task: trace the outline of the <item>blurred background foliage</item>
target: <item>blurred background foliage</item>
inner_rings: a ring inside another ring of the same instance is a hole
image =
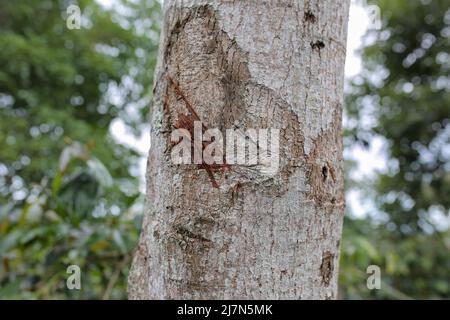
[[[142,183],[138,163],[144,156],[127,144],[119,143],[112,131],[113,123],[120,119],[129,134],[139,136],[146,128],[161,17],[159,1],[153,0],[114,0],[112,6],[105,6],[94,0],[65,1],[0,0],[0,156],[0,299],[26,298],[126,299],[126,278],[139,231],[142,214]],[[374,139],[382,139],[386,146],[386,169],[369,180],[354,174],[357,164],[347,160],[347,191],[358,190],[371,206],[369,212],[363,216],[349,210],[345,219],[340,271],[340,297],[346,299],[375,298],[397,299],[450,297],[450,234],[449,230],[450,180],[450,58],[450,12],[448,0],[420,0],[402,1],[380,0],[368,2],[379,6],[381,14],[381,28],[369,30],[362,50],[363,70],[347,86],[345,147],[348,151],[357,146],[369,149]],[[66,8],[71,4],[79,4],[83,14],[81,30],[69,30],[66,26]],[[82,290],[68,290],[66,268],[73,264],[79,265],[82,272]],[[382,290],[368,290],[366,268],[372,264],[381,266]]]
[[[351,149],[358,145],[368,149],[375,138],[386,144],[386,168],[377,174],[373,181],[351,177],[352,164],[348,163],[347,193],[354,188],[363,193],[364,200],[372,203],[370,212],[363,218],[356,219],[354,213],[349,212],[345,221],[341,265],[341,282],[342,296],[348,298],[421,298],[425,299],[450,298],[450,76],[450,3],[445,0],[419,0],[403,1],[380,0],[369,1],[369,5],[377,5],[380,10],[381,26],[377,29],[372,28],[366,35],[362,52],[363,67],[361,73],[352,79],[347,92],[346,128],[345,147]],[[380,265],[382,278],[382,289],[369,291],[366,287],[366,267],[371,264]]]
[[[114,1],[114,6],[107,7],[93,0],[68,1],[62,0],[0,0],[0,146],[0,298],[126,298],[126,279],[131,257],[139,232],[142,208],[141,184],[138,163],[142,156],[131,147],[118,143],[111,132],[111,123],[120,118],[130,134],[141,135],[142,125],[146,123],[159,34],[160,6],[157,1]],[[78,265],[82,272],[82,290],[67,290],[65,282],[68,276],[65,269],[72,264]],[[68,29],[66,25],[66,8],[71,4],[78,4],[82,12],[81,29]]]

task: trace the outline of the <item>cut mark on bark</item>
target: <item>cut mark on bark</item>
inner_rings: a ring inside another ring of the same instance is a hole
[[[322,281],[325,286],[329,286],[331,279],[333,275],[334,267],[334,254],[333,254],[329,251],[325,251],[323,254],[322,258],[322,262],[320,268],[320,272],[322,279]]]
[[[178,96],[183,100],[188,110],[195,121],[201,121],[201,120],[197,113],[186,97],[181,89],[178,85],[173,79],[170,75],[166,75],[166,76],[170,83],[173,87]]]
[[[205,124],[204,125],[194,108],[185,95],[177,83],[173,79],[170,75],[166,76],[177,95],[183,100],[187,109],[188,109],[189,115],[179,114],[178,119],[174,126],[177,129],[184,129],[189,132],[191,137],[195,136],[194,135],[194,122],[197,121],[202,123],[202,131],[203,135],[208,129]],[[215,164],[211,165],[206,163],[202,160],[203,162],[197,166],[202,169],[205,169],[210,179],[211,183],[214,188],[219,188],[219,185],[214,177],[213,170],[221,169],[223,170],[229,166],[225,162],[225,156],[224,158],[224,164]],[[202,141],[202,150],[199,151],[203,154],[204,149],[208,144]],[[191,147],[195,148],[194,140],[191,140]],[[166,108],[168,109],[168,105]]]

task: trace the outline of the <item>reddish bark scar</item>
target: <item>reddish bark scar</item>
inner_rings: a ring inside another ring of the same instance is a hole
[[[173,126],[178,129],[184,129],[189,132],[191,137],[194,135],[194,122],[199,120],[202,124],[202,130],[204,134],[208,129],[203,123],[192,105],[187,98],[177,83],[173,79],[170,75],[166,75],[169,82],[173,88],[175,92],[183,101],[189,113],[188,115],[182,114],[178,114],[178,119]],[[214,188],[219,188],[219,185],[216,180],[213,172],[219,169],[225,170],[228,166],[225,162],[224,158],[224,164],[207,164],[202,160],[203,162],[197,166],[200,168],[206,170],[209,178]],[[165,98],[164,104],[164,108],[168,111],[168,102]],[[202,142],[202,148],[201,153],[204,149],[208,144],[206,142]],[[193,141],[191,139],[191,143],[192,149],[196,147]]]

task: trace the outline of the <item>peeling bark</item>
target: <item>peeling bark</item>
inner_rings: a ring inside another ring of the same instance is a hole
[[[166,0],[164,24],[156,73],[152,114],[151,147],[148,161],[146,210],[139,245],[135,255],[129,279],[129,298],[134,299],[330,299],[336,298],[339,248],[344,209],[342,159],[341,122],[346,31],[349,1],[289,0],[270,1],[184,0]],[[270,176],[257,167],[232,166],[227,170],[213,172],[218,188],[212,184],[207,171],[196,165],[177,166],[172,164],[170,134],[177,124],[186,123],[187,102],[191,104],[206,127],[221,129],[280,128],[280,161],[278,174]],[[171,76],[185,97],[181,98],[169,80]]]

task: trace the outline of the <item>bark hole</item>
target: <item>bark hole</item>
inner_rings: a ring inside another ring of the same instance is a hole
[[[316,16],[309,10],[307,11],[306,11],[304,16],[304,20],[308,22],[315,23],[316,21]]]
[[[320,52],[321,49],[325,48],[325,43],[323,41],[319,40],[318,41],[312,42],[311,41],[311,45],[312,49],[316,50]]]
[[[322,169],[323,182],[325,182],[327,180],[328,174],[328,170],[327,166],[323,166]]]

